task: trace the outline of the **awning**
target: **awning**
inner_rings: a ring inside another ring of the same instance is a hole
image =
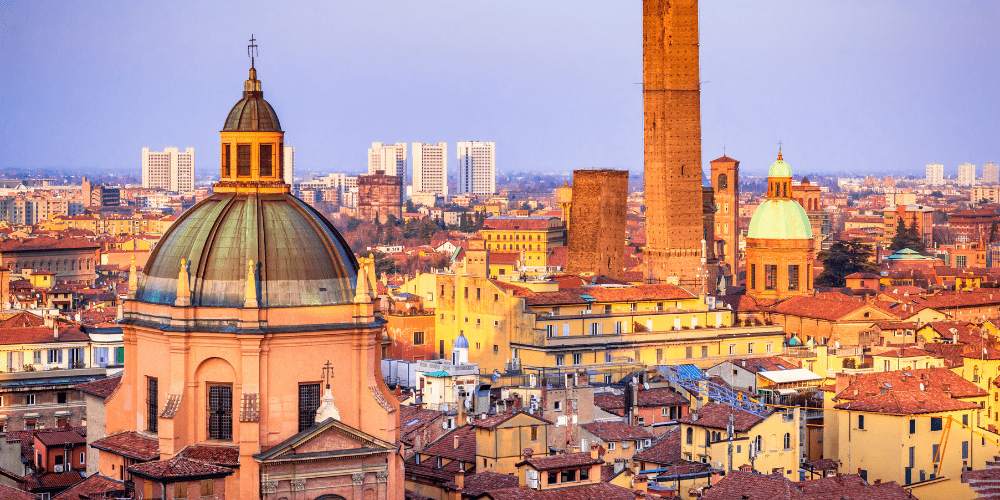
[[[776,391],[779,395],[786,396],[790,395],[797,394],[797,390],[793,389],[777,389]]]

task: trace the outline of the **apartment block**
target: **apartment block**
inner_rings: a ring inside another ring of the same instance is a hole
[[[188,148],[182,152],[176,147],[169,147],[160,152],[152,151],[148,148],[142,148],[142,184],[144,188],[152,188],[163,189],[167,191],[181,193],[194,191],[195,159],[195,153],[194,148]]]
[[[491,195],[496,192],[495,142],[461,141],[457,144],[458,194],[468,193],[475,194]]]
[[[447,198],[447,144],[442,142],[435,144],[429,144],[414,142],[412,146],[413,166],[413,193],[430,193]]]

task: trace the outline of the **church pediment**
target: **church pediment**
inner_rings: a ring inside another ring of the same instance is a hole
[[[396,446],[392,444],[343,423],[337,420],[330,418],[294,435],[266,452],[254,456],[255,460],[260,462],[293,460],[300,457],[345,456],[392,452],[396,450]]]

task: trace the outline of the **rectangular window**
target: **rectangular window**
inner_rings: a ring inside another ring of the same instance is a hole
[[[147,377],[147,431],[153,433],[157,433],[158,429],[158,378]]]
[[[83,350],[83,348],[76,348],[74,349],[68,349],[69,361],[69,368],[85,368]]]
[[[251,161],[252,152],[251,149],[251,145],[247,144],[237,145],[237,177],[250,177],[252,172]]]
[[[756,288],[756,265],[751,263],[750,268],[750,286],[751,290],[755,290]]]
[[[909,421],[909,434],[914,434],[916,431],[916,420],[912,419],[910,420]]]
[[[908,467],[912,468],[913,466],[914,468],[915,458],[915,447],[911,446],[908,451],[908,457],[909,463]]]
[[[963,441],[962,444],[962,459],[968,459],[969,457],[969,441]]]
[[[583,468],[585,469],[580,469],[579,473],[579,477],[580,481],[588,481],[589,479],[589,469]]]
[[[702,358],[706,358],[710,356],[709,355],[708,346],[702,346],[701,349],[701,356]]]
[[[320,384],[299,384],[299,432],[311,427],[315,422],[317,410],[320,404]]]
[[[748,343],[748,351],[747,349],[748,354],[753,354],[754,352],[754,344],[752,343]]]
[[[548,324],[550,325],[545,325],[546,335],[546,337],[552,337],[555,335],[556,329],[555,325]]]
[[[58,392],[57,395],[57,403],[61,404],[65,404],[67,401],[67,393],[65,392]]]
[[[777,286],[777,265],[765,265],[765,290],[776,290]]]
[[[864,415],[859,415],[858,418],[858,429],[864,430]]]
[[[685,358],[689,359],[693,357],[693,351],[692,353],[693,348],[691,346],[687,346],[686,348],[685,346]]]
[[[938,431],[942,430],[942,418],[940,417],[932,417],[931,420],[931,431]]]
[[[932,461],[937,461],[938,457],[939,449],[939,444],[932,444]]]
[[[222,161],[222,169],[224,177],[229,177],[231,174],[231,148],[230,144],[223,144]]]
[[[531,438],[529,439],[533,442],[534,442],[538,440],[538,426],[536,425],[530,427],[530,432]]]
[[[481,300],[481,290],[482,289],[478,288],[476,290],[476,300]]]
[[[49,364],[58,364],[62,363],[63,358],[62,349],[51,349],[47,351],[47,358]]]
[[[576,469],[572,470],[566,470],[562,471],[562,482],[572,482],[576,481]]]
[[[468,287],[464,287],[464,298],[467,299],[469,298],[469,291]]]
[[[563,366],[565,363],[565,356],[561,354],[557,355],[556,356],[556,366]]]
[[[425,342],[424,337],[424,332],[420,331],[417,331],[413,332],[413,345],[417,346],[418,345],[424,345]]]
[[[27,394],[25,397],[25,404],[28,405],[35,405],[36,403],[36,399],[34,394]]]
[[[599,323],[591,323],[590,326],[590,334],[593,335],[598,335],[600,332]]]
[[[735,355],[736,353],[736,345],[734,344],[730,344],[729,347],[729,355]]]
[[[573,363],[574,365],[578,365],[582,364],[582,354],[580,353],[577,353],[573,354]]]
[[[109,353],[108,347],[96,347],[94,350],[94,360],[95,364],[99,367],[104,367],[108,365]]]
[[[799,290],[799,265],[788,265],[788,290]]]
[[[263,177],[269,177],[273,175],[272,145],[268,144],[263,144],[259,146],[260,176]]]
[[[221,385],[208,385],[208,436],[211,439],[224,440],[232,440],[232,387]]]
[[[549,472],[548,475],[548,484],[558,484],[558,472]]]
[[[188,486],[186,482],[179,482],[174,484],[174,498],[179,499],[186,499],[188,496],[187,490],[187,486]]]

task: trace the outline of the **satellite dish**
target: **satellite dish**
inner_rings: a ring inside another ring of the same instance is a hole
[[[840,347],[839,341],[835,341],[835,348],[839,349]]]
[[[922,391],[924,391],[924,386],[922,382],[919,385],[919,389]]]
[[[643,388],[646,390],[649,390],[649,386],[648,382],[644,382],[643,384]]]

